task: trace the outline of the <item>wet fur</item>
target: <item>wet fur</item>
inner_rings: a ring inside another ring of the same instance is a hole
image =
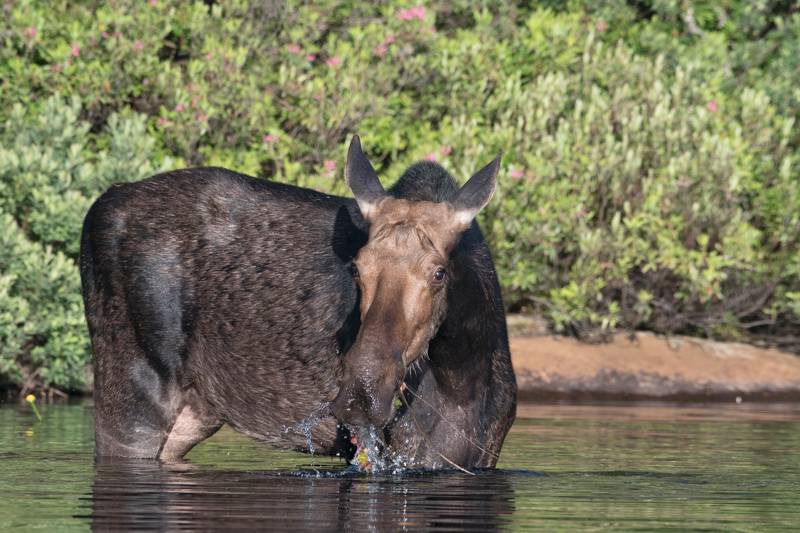
[[[352,453],[347,433],[322,412],[337,393],[343,356],[359,331],[358,295],[349,264],[366,240],[366,226],[353,200],[247,177],[224,169],[204,168],[166,173],[137,183],[115,186],[96,201],[85,218],[80,261],[84,300],[94,356],[96,427],[96,455],[177,459],[226,422],[241,432],[276,446],[334,454]],[[491,259],[477,225],[472,224],[453,255],[455,278],[448,294],[448,314],[415,381],[418,391],[488,448],[498,451],[514,417],[516,386],[511,365],[500,293]],[[434,466],[440,463],[430,452],[431,443],[468,466],[494,466],[494,460],[469,449],[451,435],[416,401],[409,405],[424,426],[426,435],[415,434],[403,444],[410,431],[407,416],[401,415],[388,431],[390,447],[423,465]],[[390,193],[408,199],[446,200],[457,186],[441,167],[424,162],[409,168]],[[308,435],[297,423],[318,418]]]

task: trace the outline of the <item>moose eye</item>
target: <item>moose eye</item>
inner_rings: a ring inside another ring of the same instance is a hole
[[[435,271],[433,275],[433,280],[436,282],[441,282],[444,280],[445,276],[445,269],[440,267],[435,270]]]
[[[354,279],[359,279],[360,275],[358,268],[355,263],[351,263],[350,266],[350,270],[351,274]]]

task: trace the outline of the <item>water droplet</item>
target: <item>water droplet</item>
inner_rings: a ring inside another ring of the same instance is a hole
[[[306,437],[306,443],[309,453],[313,455],[315,452],[312,436],[312,429],[318,425],[329,413],[329,406],[327,403],[321,405],[308,416],[304,419],[291,426],[284,428],[284,432],[287,433],[291,431],[302,434]]]

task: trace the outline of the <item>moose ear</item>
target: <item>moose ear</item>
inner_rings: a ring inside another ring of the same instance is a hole
[[[351,141],[348,152],[345,171],[346,181],[354,196],[363,217],[369,221],[376,211],[379,202],[386,194],[375,171],[362,150],[359,137],[355,134]]]
[[[498,155],[493,161],[480,170],[470,178],[458,192],[452,202],[452,206],[455,210],[456,223],[465,229],[470,225],[479,211],[489,202],[496,188],[496,179],[500,166],[501,155]]]

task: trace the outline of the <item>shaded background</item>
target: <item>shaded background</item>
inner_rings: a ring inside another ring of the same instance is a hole
[[[795,1],[702,1],[390,2],[166,1],[3,1],[0,10],[0,383],[14,389],[90,390],[89,353],[76,264],[82,219],[92,201],[112,183],[142,179],[164,169],[209,164],[339,194],[347,194],[341,171],[348,137],[356,132],[387,186],[415,159],[436,159],[462,181],[501,150],[504,156],[497,195],[479,219],[490,241],[509,310],[542,316],[551,330],[599,341],[619,327],[765,343],[796,350],[800,345],[800,199],[798,113],[800,106],[800,7]]]

